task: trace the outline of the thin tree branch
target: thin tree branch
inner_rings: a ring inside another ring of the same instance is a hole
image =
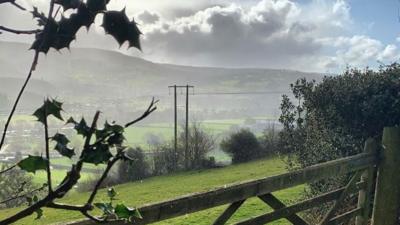
[[[39,53],[38,51],[35,51],[34,58],[30,68],[30,70],[26,79],[18,94],[16,99],[14,103],[11,111],[8,117],[5,125],[0,143],[0,151],[1,151],[5,141],[7,131],[12,118],[16,110],[16,108],[23,94],[28,83],[29,82],[33,72],[35,69],[38,61]]]
[[[92,204],[95,197],[102,183],[105,179],[107,176],[109,172],[113,166],[118,160],[122,159],[122,152],[121,152],[117,154],[112,160],[108,162],[107,166],[103,173],[101,177],[97,182],[87,202],[87,205],[91,205]]]
[[[11,201],[25,197],[27,197],[29,195],[42,190],[45,188],[45,185],[41,186],[43,187],[37,188],[27,193],[18,195],[15,196],[6,200],[0,202],[0,205],[5,204]]]
[[[125,127],[126,128],[142,120],[148,116],[158,108],[155,106],[159,101],[160,100],[156,100],[155,101],[154,96],[149,106],[146,111],[142,114],[143,115],[133,121],[126,124]]]
[[[47,109],[46,105],[45,107],[44,112],[44,123],[45,141],[45,149],[46,157],[47,161],[48,161],[46,170],[47,174],[48,190],[49,193],[53,192],[52,191],[51,171],[50,168],[50,160],[49,145],[49,141],[48,126]]]
[[[4,26],[0,26],[0,30],[2,30],[10,33],[19,34],[26,34],[30,35],[32,34],[36,34],[42,31],[43,30],[38,29],[32,30],[18,30],[10,28]]]
[[[8,167],[8,168],[1,171],[0,170],[0,175],[4,173],[6,173],[10,171],[16,167],[18,165],[14,165],[10,167]]]
[[[110,222],[104,219],[100,219],[95,217],[91,215],[86,211],[82,211],[81,213],[89,219],[94,221],[98,223],[101,223]]]

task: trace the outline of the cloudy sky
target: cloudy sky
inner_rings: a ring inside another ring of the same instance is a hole
[[[118,44],[98,26],[92,27],[90,31],[80,30],[77,41],[73,43],[73,47],[89,47],[110,49],[158,62],[202,66],[278,68],[325,72],[340,72],[347,66],[364,67],[368,65],[374,67],[382,63],[390,63],[400,59],[400,29],[399,14],[400,2],[396,0],[278,0],[238,0],[234,1],[220,0],[148,0],[144,1],[122,0],[111,0],[109,9],[120,10],[126,7],[127,13],[138,22],[143,33],[143,53],[133,49],[127,50],[125,45],[119,48]],[[23,29],[33,26],[30,15],[21,16],[19,12],[8,6],[0,6],[0,25],[13,25]],[[0,40],[28,42],[32,40],[26,37],[2,34]],[[45,11],[47,0],[34,0],[33,2]],[[31,0],[16,0],[27,7],[33,6]],[[102,18],[97,18],[98,25]]]

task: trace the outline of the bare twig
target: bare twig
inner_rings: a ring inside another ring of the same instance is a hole
[[[5,125],[0,143],[0,152],[5,142],[5,140],[7,131],[12,118],[15,112],[17,106],[23,94],[28,83],[29,82],[33,72],[35,69],[38,61],[39,53],[38,51],[35,51],[35,53],[33,61],[31,65],[30,70],[26,79],[18,94],[16,99],[14,103],[11,111],[8,117]]]
[[[44,123],[45,141],[45,150],[47,162],[47,166],[46,170],[47,174],[48,192],[51,193],[52,191],[51,171],[50,168],[50,159],[49,146],[49,142],[48,125],[47,112],[47,108],[45,105],[44,114]]]
[[[142,120],[148,116],[158,108],[155,106],[159,101],[160,100],[156,100],[155,101],[154,96],[149,106],[146,111],[142,114],[143,115],[133,121],[126,124],[125,127],[126,128]]]
[[[0,26],[0,30],[2,30],[10,33],[19,34],[26,34],[30,35],[32,34],[36,34],[42,31],[43,30],[38,29],[32,30],[18,30],[10,28],[4,26]]]
[[[35,189],[29,192],[24,194],[20,194],[10,198],[6,200],[4,200],[0,202],[0,205],[5,204],[11,201],[22,198],[27,197],[27,196],[32,194],[36,192],[38,192],[44,189],[45,187],[45,185],[42,185],[44,186]]]
[[[102,183],[105,179],[107,176],[109,172],[113,166],[118,160],[122,159],[123,156],[121,152],[115,156],[112,160],[108,162],[107,166],[102,175],[96,184],[87,202],[88,205],[90,205],[92,204],[95,197]]]
[[[6,172],[10,171],[16,167],[16,165],[14,165],[12,166],[7,168],[1,171],[0,170],[0,175],[4,173],[8,173]]]

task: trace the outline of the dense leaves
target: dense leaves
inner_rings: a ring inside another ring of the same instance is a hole
[[[48,160],[40,156],[33,156],[29,155],[28,157],[22,160],[17,164],[21,169],[25,171],[34,173],[39,170],[46,170],[48,163],[49,163]]]
[[[226,152],[232,156],[232,162],[235,163],[245,162],[256,158],[260,156],[262,149],[255,135],[251,131],[244,129],[232,134],[221,142],[221,146],[222,150]]]
[[[59,120],[63,120],[61,113],[62,109],[62,103],[57,101],[53,99],[46,99],[43,105],[32,114],[38,119],[38,120],[44,124],[45,122],[46,116],[47,118],[50,114],[51,115],[59,119]]]
[[[85,152],[83,159],[84,159],[84,162],[93,164],[97,165],[100,164],[105,163],[113,156],[110,151],[110,147],[106,144],[102,143],[98,143],[93,145]]]
[[[127,41],[129,42],[129,47],[135,47],[141,50],[140,42],[139,38],[140,38],[141,33],[136,24],[135,20],[129,21],[128,17],[126,16],[125,9],[121,11],[109,11],[104,13],[103,22],[103,26],[107,34],[109,34],[113,36],[121,46],[123,44]]]

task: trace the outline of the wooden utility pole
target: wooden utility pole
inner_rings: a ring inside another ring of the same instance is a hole
[[[188,148],[189,144],[188,142],[189,130],[189,90],[190,88],[194,89],[194,86],[188,85],[182,86],[174,85],[168,87],[174,89],[174,141],[175,159],[175,163],[177,163],[177,135],[178,137],[177,128],[177,99],[177,90],[178,88],[182,88],[186,89],[186,111],[185,132],[185,168],[189,168],[189,152]]]

